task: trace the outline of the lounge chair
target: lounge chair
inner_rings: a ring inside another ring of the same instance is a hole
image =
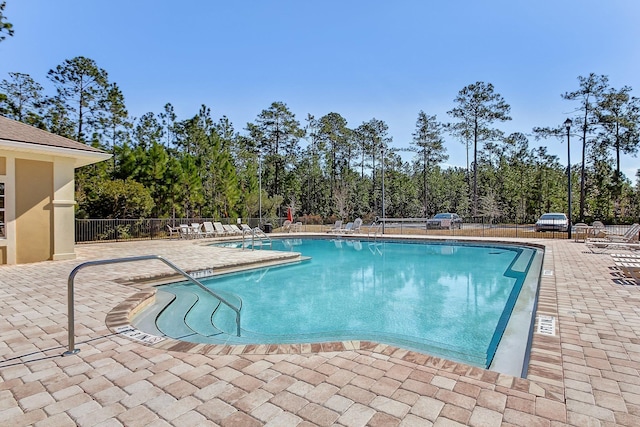
[[[341,220],[337,220],[334,225],[330,227],[327,231],[327,233],[331,233],[340,232],[342,228],[343,221]]]
[[[282,227],[283,231],[288,232],[292,231],[291,230],[292,225],[292,221],[290,220],[285,220],[282,225]]]
[[[339,232],[347,234],[352,232],[353,227],[354,223],[352,222],[348,222],[345,226],[345,227],[340,229]]]
[[[166,226],[169,232],[169,238],[173,238],[174,233],[175,234],[179,237],[180,237],[180,227],[172,227],[171,225],[167,224]]]
[[[630,258],[628,259],[616,259],[615,266],[627,277],[633,279],[636,284],[640,286],[640,259],[636,258]]]
[[[603,237],[606,233],[606,228],[604,224],[600,221],[594,221],[591,226],[592,230],[591,230],[593,237]]]
[[[240,224],[240,229],[241,229],[243,233],[247,232],[251,233],[253,230],[249,225],[245,224]]]
[[[640,232],[640,224],[634,223],[623,235],[615,234],[611,234],[604,232],[599,234],[605,234],[600,237],[595,237],[587,240],[593,242],[598,241],[612,242],[610,241],[628,243],[638,239],[638,235]]]
[[[354,221],[352,226],[349,232],[352,233],[359,233],[361,232],[362,220],[361,218],[356,218]]]
[[[232,235],[241,234],[241,232],[238,228],[234,229],[231,225],[224,224],[223,227],[227,235]]]
[[[610,249],[620,248],[621,249],[640,249],[640,243],[638,243],[638,235],[640,232],[640,224],[635,223],[622,235],[610,234],[606,234],[605,237],[588,238],[585,243],[590,250],[595,253],[600,253]]]
[[[200,238],[205,236],[202,232],[202,225],[199,223],[191,223],[190,230],[191,234],[193,238]]]
[[[191,238],[190,226],[186,224],[180,224],[179,227],[179,234],[180,238],[187,239]]]
[[[228,235],[227,231],[224,228],[221,222],[213,222],[213,224],[215,231],[216,236],[221,236]]]
[[[216,232],[212,222],[206,221],[204,222],[203,223],[203,229],[204,229],[203,233],[203,237],[214,237],[216,236]]]
[[[239,235],[243,234],[243,230],[241,228],[234,224],[230,224],[231,229],[235,232],[234,233]]]

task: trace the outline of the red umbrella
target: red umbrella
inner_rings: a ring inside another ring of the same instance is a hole
[[[289,207],[287,210],[287,220],[292,221],[293,221],[293,217],[291,208]]]

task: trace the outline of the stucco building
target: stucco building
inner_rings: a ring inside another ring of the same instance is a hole
[[[0,264],[15,264],[75,258],[75,213],[74,170],[80,167],[108,159],[111,155],[103,151],[4,117],[0,116]]]

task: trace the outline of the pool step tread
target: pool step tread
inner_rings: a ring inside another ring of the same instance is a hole
[[[206,337],[214,336],[223,333],[236,333],[236,313],[214,296],[199,288],[192,289],[199,297],[197,304],[190,310],[185,319],[186,323],[197,333]],[[234,293],[217,289],[212,289],[216,294],[237,308],[242,306],[242,300]],[[209,320],[198,325],[193,319],[197,319],[203,314]],[[222,329],[215,321],[216,317],[218,318],[218,324],[221,318],[225,325],[231,325]]]
[[[162,311],[156,318],[156,323],[157,329],[167,336],[178,339],[185,337],[193,337],[195,333],[185,322],[185,318],[187,314],[198,301],[198,296],[190,290],[181,290],[178,288],[165,289],[177,297],[168,305],[164,308],[172,311],[172,318],[162,315]]]
[[[166,335],[161,331],[159,330],[156,324],[156,320],[161,312],[177,298],[175,294],[158,290],[155,295],[155,303],[151,305],[148,309],[144,310],[137,316],[132,319],[132,323],[137,329],[142,330],[154,335],[161,336]]]
[[[195,306],[186,314],[185,321],[190,328],[197,334],[207,337],[218,335],[223,332],[214,326],[211,319],[213,315],[219,308],[222,303],[220,301],[209,296],[209,298],[200,298]],[[199,321],[196,319],[204,319],[209,319],[205,322]]]

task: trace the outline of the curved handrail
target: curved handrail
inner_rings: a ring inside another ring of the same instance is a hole
[[[83,263],[75,267],[71,272],[68,279],[68,345],[69,349],[63,355],[76,354],[80,350],[75,348],[75,334],[74,293],[74,281],[75,277],[80,270],[86,267],[92,266],[149,260],[156,259],[161,261],[192,283],[198,286],[211,295],[236,312],[237,336],[240,336],[240,308],[236,307],[225,299],[210,289],[168,260],[158,255],[146,255],[142,256],[130,257],[112,259],[89,261]]]
[[[264,233],[259,227],[257,227],[250,229],[244,229],[242,237],[242,247],[243,251],[246,247],[245,242],[245,235],[251,233],[251,244],[252,250],[255,250],[255,243],[256,237],[262,241],[268,241],[269,245],[271,245],[271,238]]]
[[[373,231],[373,237],[375,242],[377,240],[378,234],[380,234],[383,223],[384,222],[378,222],[374,221],[369,228],[368,234],[368,238],[371,239],[371,235]]]

